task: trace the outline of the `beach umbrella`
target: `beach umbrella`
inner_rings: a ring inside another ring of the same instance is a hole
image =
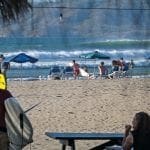
[[[110,59],[110,57],[101,53],[97,51],[94,51],[94,52],[83,54],[80,55],[80,58],[91,59]]]
[[[30,56],[24,53],[21,53],[17,55],[14,55],[10,57],[5,58],[5,62],[11,62],[22,63],[31,62],[29,63],[34,63],[38,61],[38,59]]]
[[[110,57],[97,51],[93,51],[95,52],[85,53],[87,54],[82,54],[81,53],[80,58],[91,59],[95,60],[96,62],[96,59],[110,59]],[[95,73],[95,65],[94,67],[94,75]]]
[[[22,64],[28,62],[32,63],[36,63],[38,60],[39,59],[30,56],[24,53],[19,53],[21,54],[11,56],[4,59],[6,60],[3,61],[7,62],[11,62],[20,63],[21,65],[21,72],[22,70]],[[22,76],[21,79],[22,81]]]

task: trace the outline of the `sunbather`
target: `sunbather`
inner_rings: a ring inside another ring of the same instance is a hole
[[[104,62],[100,62],[102,63],[98,66],[100,77],[106,77],[107,74],[108,76],[108,69],[104,66]]]
[[[111,79],[114,77],[116,72],[120,70],[119,69],[118,62],[115,60],[113,60],[112,63],[112,69],[110,73],[109,75],[108,73],[108,78]]]

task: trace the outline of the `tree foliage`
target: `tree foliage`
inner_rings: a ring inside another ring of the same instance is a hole
[[[0,0],[0,6],[1,16],[3,20],[3,22],[9,22],[13,20],[18,20],[19,16],[23,15],[33,7],[28,3],[28,1],[26,0]]]

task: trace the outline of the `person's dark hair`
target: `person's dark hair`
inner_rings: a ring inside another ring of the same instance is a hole
[[[117,65],[117,61],[115,60],[113,60],[112,63],[113,65]]]
[[[0,54],[0,58],[4,58],[4,55],[2,54]]]
[[[137,128],[138,132],[143,133],[150,133],[150,118],[149,114],[148,114],[144,112],[138,112],[140,113],[136,113],[135,115],[137,122]]]
[[[104,64],[104,62],[101,62],[102,67]]]
[[[73,63],[75,63],[75,60],[73,60]]]

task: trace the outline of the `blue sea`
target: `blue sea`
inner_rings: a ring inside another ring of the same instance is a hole
[[[103,41],[98,39],[85,38],[73,37],[69,38],[65,37],[32,37],[30,38],[0,38],[0,53],[7,57],[18,54],[23,52],[31,56],[38,58],[38,62],[34,64],[26,63],[22,64],[22,70],[21,68],[21,64],[10,62],[11,68],[7,73],[7,77],[12,79],[13,78],[20,78],[18,77],[27,78],[37,78],[40,76],[46,77],[49,73],[50,69],[53,65],[58,65],[62,68],[68,65],[74,59],[81,65],[86,64],[89,68],[92,73],[94,67],[98,72],[97,68],[98,64],[102,61],[104,61],[110,70],[111,68],[111,63],[113,59],[118,59],[122,56],[126,62],[130,62],[132,58],[136,66],[132,70],[132,74],[135,76],[150,76],[150,40],[134,40],[130,39],[116,40],[107,40]],[[108,60],[102,60],[97,59],[92,60],[88,59],[88,60],[80,58],[80,54],[85,54],[94,51],[98,51],[112,58]]]

